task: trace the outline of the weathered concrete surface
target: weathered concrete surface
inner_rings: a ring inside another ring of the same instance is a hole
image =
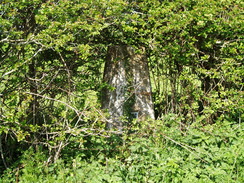
[[[104,71],[104,82],[107,83],[108,87],[105,87],[102,92],[102,108],[107,109],[110,115],[109,121],[107,124],[107,128],[116,128],[122,131],[123,125],[122,118],[127,116],[128,118],[132,114],[140,120],[144,120],[148,118],[154,119],[154,113],[151,92],[150,78],[148,65],[146,57],[143,53],[142,49],[140,53],[135,53],[135,51],[132,47],[125,45],[116,45],[108,48],[107,58]]]

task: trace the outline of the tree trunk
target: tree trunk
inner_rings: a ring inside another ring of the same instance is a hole
[[[140,54],[136,53],[132,47],[124,45],[116,45],[108,48],[107,58],[104,71],[104,81],[108,86],[103,89],[102,94],[102,98],[101,100],[103,109],[107,109],[110,115],[109,121],[107,124],[108,129],[115,128],[122,130],[123,126],[122,121],[123,116],[128,118],[126,119],[137,118],[140,120],[144,120],[148,118],[154,119],[154,113],[152,100],[151,93],[149,70],[146,57],[141,52]]]

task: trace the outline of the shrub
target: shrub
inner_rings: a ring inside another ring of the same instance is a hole
[[[173,115],[169,115],[163,120],[137,123],[135,126],[140,126],[140,130],[134,126],[133,133],[121,135],[114,135],[109,138],[103,137],[90,138],[90,152],[87,154],[88,149],[79,150],[75,149],[75,155],[69,157],[65,154],[68,152],[64,149],[62,158],[55,163],[51,164],[45,163],[47,157],[40,151],[28,150],[22,157],[20,163],[21,167],[7,170],[1,178],[1,182],[13,182],[18,179],[21,182],[92,182],[243,182],[244,163],[243,130],[243,124],[235,124],[224,121],[213,125],[201,126],[194,124],[187,126],[185,131],[181,131],[179,123],[180,119]],[[71,151],[68,147],[66,148]]]

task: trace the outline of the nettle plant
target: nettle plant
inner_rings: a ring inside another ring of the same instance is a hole
[[[205,181],[210,182],[243,182],[243,170],[244,150],[242,145],[243,141],[243,124],[233,124],[226,121],[222,121],[212,125],[201,126],[197,124],[188,127],[187,131],[183,134],[179,128],[180,118],[172,114],[167,116],[166,115],[164,120],[156,121],[153,125],[150,121],[146,122],[136,123],[133,129],[131,129],[134,133],[104,137],[90,138],[88,149],[82,148],[73,155],[69,152],[73,150],[67,146],[64,151],[64,154],[70,154],[69,156],[64,156],[54,164],[45,164],[46,156],[42,151],[37,152],[30,150],[23,155],[21,159],[21,165],[23,166],[5,173],[1,180],[7,182],[17,179],[21,182],[31,181],[36,182],[64,182],[144,182],[187,182],[192,181],[197,182],[201,182]]]

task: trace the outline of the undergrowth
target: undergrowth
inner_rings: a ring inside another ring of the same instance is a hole
[[[244,136],[242,123],[229,122],[224,120],[211,125],[201,125],[197,124],[185,125],[182,130],[181,120],[173,115],[170,115],[161,120],[136,123],[132,129],[130,129],[122,135],[112,135],[108,137],[91,136],[86,138],[84,142],[84,146],[80,148],[74,144],[65,148],[62,153],[62,157],[55,163],[47,163],[47,156],[44,150],[36,149],[32,148],[25,152],[19,162],[13,167],[6,170],[1,177],[0,181],[5,183],[12,182],[26,183],[30,182],[41,183],[50,183],[54,182],[71,183],[121,182],[164,182],[166,183],[177,182],[212,183],[210,182],[233,183],[244,182],[244,149],[243,142]]]

